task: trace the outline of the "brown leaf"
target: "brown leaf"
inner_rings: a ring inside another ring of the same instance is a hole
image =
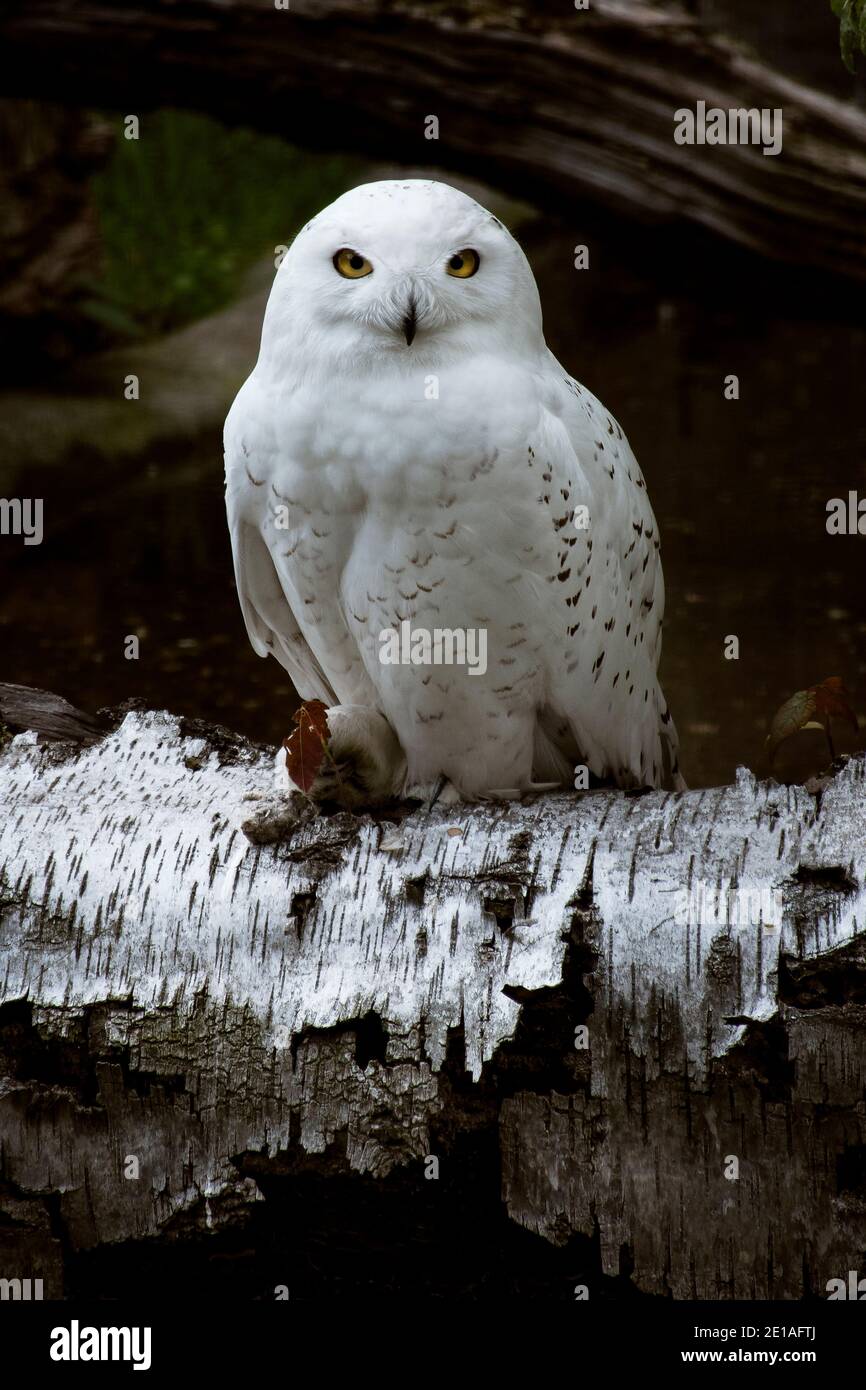
[[[841,678],[837,677],[830,677],[810,690],[816,698],[815,714],[820,718],[840,717],[849,722],[856,732],[858,725],[856,715],[850,705],[848,693]]]
[[[301,705],[292,718],[297,728],[282,742],[287,751],[286,765],[288,773],[295,785],[305,792],[309,792],[314,783],[325,754],[330,733],[327,720],[327,706],[321,700],[312,700]]]

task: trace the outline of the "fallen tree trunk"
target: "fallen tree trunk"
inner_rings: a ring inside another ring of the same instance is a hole
[[[448,1211],[464,1245],[487,1246],[520,1228],[542,1238],[518,1269],[567,1299],[580,1280],[594,1293],[607,1281],[677,1298],[797,1298],[856,1268],[866,1239],[864,1091],[866,1068],[866,757],[853,758],[817,792],[760,783],[743,770],[734,786],[684,794],[564,794],[519,804],[394,813],[386,818],[288,815],[288,798],[270,791],[271,754],[224,730],[157,713],[132,711],[96,742],[86,715],[78,742],[69,710],[0,686],[0,712],[7,725],[46,729],[17,734],[0,753],[0,936],[3,960],[0,999],[0,1261],[6,1274],[40,1278],[59,1297],[81,1252],[147,1239],[210,1239],[253,1218],[264,1193],[276,1214],[289,1203],[294,1256],[321,1247],[324,1211],[340,1250],[379,1247],[386,1194],[397,1226],[386,1256],[392,1284],[420,1238],[429,1282],[429,1249],[449,1240]],[[291,1296],[309,1296],[332,1286],[302,1262]],[[447,1248],[451,1292],[463,1254]],[[440,1178],[442,1198],[434,1212],[424,1200]],[[764,906],[743,921],[746,893]]]
[[[16,345],[14,371],[23,376],[36,360],[47,358],[61,360],[99,344],[99,333],[82,308],[82,281],[98,261],[101,251],[98,225],[87,178],[106,162],[113,142],[110,126],[87,113],[47,104],[0,102],[0,146],[4,153],[0,173],[0,202],[5,210],[0,235],[0,336]]]
[[[563,4],[491,6],[484,0],[463,0],[444,6],[401,0],[291,0],[290,9],[277,9],[271,0],[178,0],[144,7],[94,0],[71,7],[66,0],[22,0],[5,6],[0,21],[0,79],[6,92],[139,112],[164,104],[191,105],[240,122],[278,131],[295,142],[468,171],[545,205],[579,204],[588,197],[640,219],[693,223],[767,256],[862,280],[866,277],[866,245],[862,236],[866,197],[866,113],[787,78],[670,4],[597,0],[584,12]],[[783,109],[784,149],[768,159],[759,145],[683,146],[674,143],[674,110],[701,102],[723,108]],[[438,140],[424,138],[429,115],[438,117]]]

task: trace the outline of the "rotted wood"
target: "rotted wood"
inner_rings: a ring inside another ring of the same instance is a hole
[[[579,207],[588,197],[641,220],[695,224],[767,256],[863,281],[866,276],[866,112],[788,78],[675,4],[641,0],[594,0],[586,11],[561,3],[493,5],[484,0],[418,4],[416,0],[292,0],[289,8],[277,8],[271,0],[168,0],[147,6],[119,5],[108,0],[20,0],[5,5],[0,19],[0,81],[5,92],[138,112],[163,104],[189,105],[280,133],[297,144],[360,151],[378,158],[464,170],[551,208]],[[758,145],[684,146],[674,143],[674,110],[700,102],[723,108],[782,109],[784,121],[784,151],[768,159]],[[427,116],[439,117],[438,140],[425,139]]]
[[[850,758],[817,791],[758,782],[743,770],[733,786],[684,794],[596,792],[507,804],[322,817],[272,789],[272,754],[225,730],[136,709],[107,720],[102,738],[51,742],[30,730],[7,740],[0,755],[0,1141],[2,1145],[0,1256],[62,1293],[65,1260],[110,1243],[175,1239],[180,1226],[204,1241],[312,1171],[326,1187],[361,1178],[377,1191],[424,1190],[432,1157],[458,1187],[472,1176],[457,1160],[468,1132],[483,1135],[498,1158],[483,1179],[511,1222],[551,1251],[583,1238],[597,1253],[600,1276],[679,1298],[798,1298],[855,1268],[866,1239],[862,1175],[866,1138],[866,757]],[[744,922],[731,907],[746,896],[773,907]]]
[[[35,732],[40,738],[50,742],[67,742],[88,744],[99,740],[106,733],[106,724],[97,717],[77,709],[62,697],[37,688],[8,683],[0,683],[0,728],[5,727],[7,734],[28,731]]]

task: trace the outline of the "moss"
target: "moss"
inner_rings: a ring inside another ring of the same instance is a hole
[[[113,153],[106,167],[93,177],[93,189],[103,248],[101,269],[88,284],[87,312],[114,335],[136,337],[159,334],[218,310],[232,299],[248,266],[288,241],[307,219],[352,183],[359,165],[348,157],[313,156],[299,151],[279,138],[240,128],[228,128],[203,114],[167,109],[142,115],[138,139],[125,139],[123,117],[110,118],[117,132]]]

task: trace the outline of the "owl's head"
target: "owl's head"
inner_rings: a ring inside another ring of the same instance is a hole
[[[384,357],[393,362],[433,362],[460,352],[533,353],[543,347],[540,301],[532,272],[520,247],[500,221],[466,194],[440,181],[406,180],[374,182],[350,190],[315,217],[297,236],[278,271],[266,317],[262,349],[272,355],[297,350],[326,361],[374,365]]]

